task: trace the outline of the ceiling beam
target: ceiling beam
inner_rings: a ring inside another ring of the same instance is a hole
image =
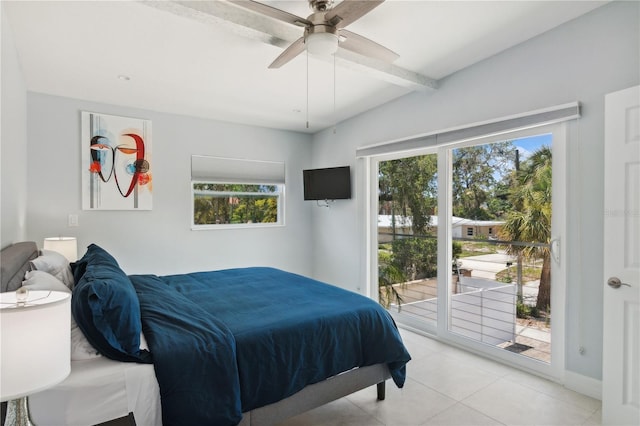
[[[285,47],[289,44],[288,39],[299,37],[299,31],[295,28],[283,25],[271,19],[251,13],[226,1],[175,1],[139,0],[143,4],[209,25],[218,27],[222,26],[232,33],[240,36],[276,46]]]
[[[301,29],[251,11],[227,1],[181,1],[177,0],[169,1],[141,0],[143,4],[210,25],[223,26],[231,32],[240,36],[284,49],[301,36]],[[438,86],[437,81],[415,72],[381,61],[369,58],[340,48],[336,54],[336,64],[347,69],[353,69],[389,83],[414,90],[434,90]]]
[[[418,73],[400,67],[393,64],[370,58],[340,48],[336,53],[336,64],[349,69],[353,69],[389,83],[416,91],[434,90],[438,88],[437,81]]]

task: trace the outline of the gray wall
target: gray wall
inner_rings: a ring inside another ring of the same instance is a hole
[[[604,94],[639,84],[640,77],[639,54],[639,28],[640,2],[614,2],[516,47],[459,72],[442,81],[441,87],[436,93],[414,93],[340,124],[335,135],[330,129],[314,136],[312,159],[317,167],[328,163],[356,165],[355,149],[360,146],[402,138],[579,100],[583,106],[583,115],[578,124],[578,138],[569,142],[568,151],[568,226],[566,242],[568,275],[566,316],[566,366],[569,371],[600,380],[602,360],[603,211]],[[315,276],[355,288],[366,287],[360,272],[358,214],[360,193],[354,199],[341,202],[331,209],[313,209],[315,270]],[[580,346],[585,348],[584,354],[579,353]]]
[[[126,272],[165,274],[255,265],[269,265],[304,274],[311,274],[310,221],[309,207],[302,199],[302,169],[310,164],[310,137],[304,134],[253,127],[121,107],[33,93],[28,93],[28,187],[29,201],[27,217],[28,229],[27,237],[40,243],[45,236],[65,235],[78,237],[80,256],[88,244],[93,242],[112,252]],[[82,211],[81,206],[80,135],[80,116],[82,110],[150,119],[152,123],[153,211]],[[286,169],[286,227],[191,231],[190,160],[191,154],[284,161]],[[67,227],[69,213],[78,214],[80,227]]]
[[[0,4],[1,24],[1,62],[2,66],[1,77],[1,123],[0,148],[1,170],[0,182],[2,197],[0,203],[1,216],[0,243],[1,247],[25,239],[26,231],[27,187],[26,181],[27,177],[27,105],[26,92],[10,27],[3,11],[4,6]]]

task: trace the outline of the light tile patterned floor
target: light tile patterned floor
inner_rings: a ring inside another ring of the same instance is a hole
[[[377,401],[375,387],[364,390],[288,420],[280,426],[314,426],[318,425],[371,426],[402,426],[442,425],[455,426],[492,425],[555,425],[559,426],[578,425],[601,425],[601,402],[570,390],[557,384],[469,353],[408,331],[402,330],[403,339],[413,358],[408,365],[407,380],[404,389],[397,389],[392,382],[387,382],[387,397],[385,401]]]

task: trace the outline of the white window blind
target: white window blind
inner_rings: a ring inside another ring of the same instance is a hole
[[[275,184],[285,184],[285,167],[284,162],[240,159],[216,157],[200,155],[192,155],[191,160],[191,177],[192,181],[232,183]]]
[[[356,150],[356,157],[365,157],[414,150],[432,146],[443,145],[488,136],[555,123],[576,119],[580,117],[580,106],[578,102],[561,105],[502,118],[469,125],[417,137],[361,147]]]

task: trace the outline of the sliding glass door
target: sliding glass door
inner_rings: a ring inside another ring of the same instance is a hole
[[[381,159],[378,163],[377,253],[378,265],[378,283],[380,302],[389,309],[405,317],[406,322],[416,321],[419,325],[424,323],[433,329],[436,325],[438,308],[438,265],[437,258],[438,248],[437,225],[438,185],[437,178],[438,164],[436,152],[400,158],[392,159]]]
[[[377,288],[380,302],[389,309],[399,323],[510,362],[528,367],[553,376],[563,361],[562,345],[553,346],[553,342],[561,339],[564,319],[562,270],[559,261],[558,238],[564,227],[563,202],[565,168],[563,126],[557,126],[470,141],[457,142],[410,152],[371,157],[368,161],[373,170],[370,189],[377,199],[370,221],[377,223],[371,247],[372,265],[376,265]]]
[[[552,134],[541,134],[529,137],[458,147],[451,150],[452,164],[452,194],[449,233],[453,242],[453,276],[450,288],[450,304],[448,330],[461,336],[548,363],[551,358],[551,339],[550,254],[552,207]]]

